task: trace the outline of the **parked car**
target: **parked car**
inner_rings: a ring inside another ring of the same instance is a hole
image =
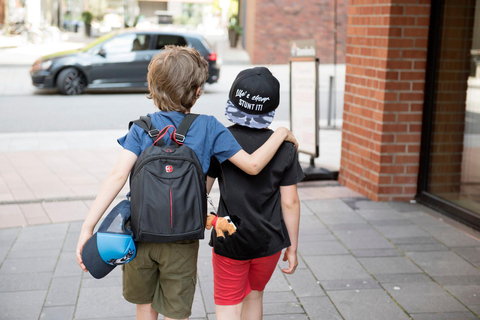
[[[110,33],[97,39],[83,48],[78,50],[61,52],[41,57],[34,64],[30,72],[33,85],[39,88],[58,88],[62,94],[71,95],[82,94],[86,88],[147,88],[147,71],[149,63],[154,54],[161,50],[167,45],[176,45],[193,47],[206,59],[209,65],[209,76],[207,83],[214,83],[218,81],[220,71],[216,61],[218,57],[202,35],[182,33],[155,31],[142,31],[134,29],[126,29]]]

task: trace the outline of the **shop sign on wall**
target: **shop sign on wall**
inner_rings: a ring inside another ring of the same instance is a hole
[[[290,51],[291,57],[316,57],[316,47],[315,40],[313,39],[309,39],[305,40],[299,40],[291,41],[290,44]]]

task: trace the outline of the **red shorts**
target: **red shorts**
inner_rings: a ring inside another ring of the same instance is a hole
[[[241,302],[252,290],[263,291],[271,277],[279,260],[282,251],[270,256],[248,260],[235,260],[213,253],[214,289],[214,300],[216,305],[235,305]]]

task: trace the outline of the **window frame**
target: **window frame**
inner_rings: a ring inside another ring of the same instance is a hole
[[[420,157],[416,200],[421,203],[436,210],[447,216],[463,223],[475,229],[480,230],[480,217],[475,213],[456,204],[428,192],[429,180],[429,169],[431,158],[432,131],[433,125],[435,106],[435,95],[437,91],[436,85],[437,75],[437,66],[439,62],[439,46],[441,38],[443,11],[445,0],[438,0],[431,3],[430,23],[429,30],[427,61],[423,115]]]

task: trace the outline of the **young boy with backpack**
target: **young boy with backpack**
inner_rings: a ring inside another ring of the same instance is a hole
[[[287,274],[293,273],[298,265],[297,248],[300,211],[300,203],[297,191],[297,185],[305,176],[298,162],[296,149],[292,144],[284,143],[264,169],[257,176],[250,176],[241,171],[231,161],[219,162],[213,158],[207,178],[207,192],[211,188],[215,178],[219,178],[220,198],[218,217],[228,217],[236,227],[236,232],[231,235],[212,232],[211,243],[213,250],[214,296],[217,320],[261,320],[263,311],[263,291],[272,275],[279,260],[282,250],[286,248],[283,260],[289,262],[289,267],[281,270]],[[273,120],[275,111],[279,104],[279,82],[265,66],[240,71],[231,88],[226,108],[226,117],[235,124],[228,128],[245,151],[254,152],[275,133],[267,128]]]
[[[184,138],[174,134],[173,127],[177,129],[200,95],[200,90],[208,77],[208,64],[197,51],[191,48],[168,46],[151,60],[147,77],[150,93],[148,97],[153,100],[159,111],[148,116],[154,128],[148,132],[135,123],[130,129],[127,135],[117,140],[124,148],[112,170],[104,182],[83,224],[76,250],[77,261],[83,270],[87,271],[82,259],[82,249],[93,233],[94,227],[125,184],[131,171],[135,167],[132,177],[145,164],[136,162],[153,143],[152,137],[157,144],[162,140],[162,144],[184,144],[192,149],[201,167],[202,175],[207,173],[212,155],[221,162],[228,159],[246,173],[254,175],[259,173],[272,158],[284,140],[296,144],[296,140],[287,128],[279,128],[261,148],[252,154],[245,152],[227,129],[212,116],[200,115],[192,122]],[[137,242],[136,257],[123,267],[123,294],[126,300],[137,305],[137,319],[157,319],[159,312],[167,319],[189,319],[195,291],[198,249],[198,238],[178,241],[160,243],[143,241]],[[168,173],[174,171],[174,166],[166,166],[161,169]],[[163,147],[163,151],[175,153],[177,148]],[[132,194],[132,225],[133,223],[134,196],[142,196]],[[152,220],[151,224],[164,224],[169,222]],[[150,172],[152,178],[157,172]],[[170,211],[173,220],[175,215]]]

